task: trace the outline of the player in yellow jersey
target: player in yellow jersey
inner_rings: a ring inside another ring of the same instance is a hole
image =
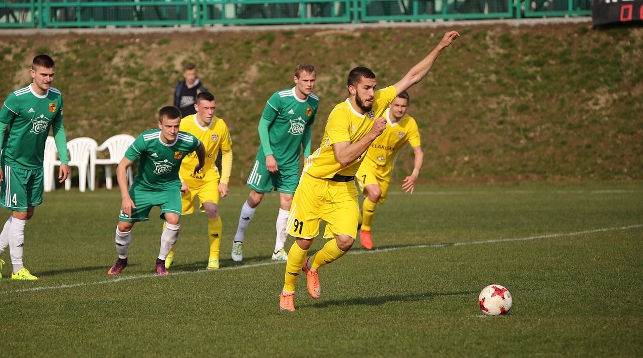
[[[214,115],[216,104],[215,97],[209,92],[200,92],[196,98],[195,109],[197,113],[184,117],[181,121],[180,130],[193,134],[203,143],[206,151],[206,158],[204,167],[200,172],[194,173],[193,169],[198,160],[195,154],[190,154],[184,159],[179,172],[182,184],[182,215],[193,213],[196,199],[198,198],[200,205],[199,209],[207,214],[208,220],[207,229],[210,249],[207,270],[214,270],[219,268],[219,251],[222,232],[222,223],[218,207],[219,198],[227,196],[233,156],[231,147],[232,143],[228,128],[224,120]],[[173,263],[175,250],[173,248],[165,260],[166,269]],[[220,150],[221,152],[221,174],[214,163]]]
[[[372,249],[371,225],[377,203],[381,204],[385,201],[389,187],[393,165],[399,151],[407,142],[412,147],[414,154],[414,168],[411,174],[403,179],[402,188],[406,192],[413,193],[415,181],[416,181],[423,163],[423,155],[419,130],[415,119],[406,113],[410,102],[408,92],[404,91],[398,94],[384,114],[387,122],[386,129],[371,144],[362,163],[357,171],[356,179],[361,191],[366,195],[362,203],[361,215],[362,219],[361,228],[359,233],[361,245],[368,250]]]
[[[296,239],[289,251],[284,277],[284,284],[280,297],[280,310],[295,311],[294,298],[296,282],[302,270],[306,273],[308,293],[317,300],[321,293],[318,272],[319,268],[340,258],[351,248],[356,237],[359,212],[357,194],[354,177],[368,147],[385,129],[386,121],[382,115],[396,96],[424,78],[435,62],[440,52],[460,36],[455,30],[446,33],[435,48],[407,72],[405,76],[392,86],[377,90],[375,74],[366,67],[352,68],[347,79],[349,97],[343,102],[336,105],[329,115],[319,148],[306,159],[299,184],[294,195],[287,226],[288,233]],[[333,236],[312,257],[307,254],[317,234],[322,220],[326,222],[327,232]]]

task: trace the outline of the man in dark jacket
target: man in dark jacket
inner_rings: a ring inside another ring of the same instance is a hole
[[[174,106],[179,108],[183,117],[197,113],[194,106],[196,102],[196,97],[198,93],[209,91],[201,84],[197,74],[196,64],[192,62],[186,62],[184,65],[183,72],[184,80],[178,83],[175,88],[174,97]]]

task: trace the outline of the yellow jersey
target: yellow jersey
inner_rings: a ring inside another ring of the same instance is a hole
[[[218,155],[219,150],[226,152],[231,150],[232,142],[227,125],[221,118],[214,116],[211,123],[208,127],[202,127],[198,122],[195,114],[184,117],[181,121],[179,130],[190,133],[197,137],[204,145],[206,153],[205,164],[201,172],[194,174],[194,169],[198,162],[198,158],[195,152],[190,153],[183,161],[180,168],[179,175],[182,181],[193,179],[208,181],[219,181],[228,184],[231,168],[222,167],[222,172],[224,175],[220,177],[215,161]]]
[[[395,159],[400,149],[408,142],[411,147],[416,147],[421,145],[420,133],[415,119],[406,113],[397,123],[392,123],[390,119],[390,108],[385,111],[385,117],[387,120],[387,125],[383,133],[374,140],[369,147],[362,165],[367,165],[377,170],[378,176],[384,178],[389,178],[392,170]]]
[[[335,157],[334,151],[332,146],[334,143],[345,142],[355,143],[362,138],[371,130],[374,120],[382,116],[397,94],[393,85],[375,92],[373,105],[371,111],[361,114],[353,108],[348,99],[334,107],[329,116],[319,148],[306,159],[303,172],[318,178],[331,178],[336,174],[346,176],[354,176],[365,155],[364,152],[354,161],[345,167],[342,167]]]

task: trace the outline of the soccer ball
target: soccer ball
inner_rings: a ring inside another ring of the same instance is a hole
[[[484,314],[492,316],[504,315],[508,314],[512,306],[512,294],[504,287],[497,284],[492,284],[481,290],[478,301],[480,308]]]

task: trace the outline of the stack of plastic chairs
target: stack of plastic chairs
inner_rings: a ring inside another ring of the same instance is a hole
[[[95,168],[98,164],[104,166],[106,186],[107,189],[112,189],[112,171],[111,169],[113,165],[117,165],[122,159],[128,147],[133,143],[135,139],[133,136],[125,134],[118,134],[109,138],[95,149],[98,153],[107,149],[109,156],[108,158],[97,158],[94,156],[91,166],[92,167],[91,171],[92,175],[91,180],[94,183],[96,171]],[[131,185],[133,181],[133,176],[131,167],[129,167],[127,173],[129,184]]]
[[[47,192],[51,191],[55,189],[55,177],[58,173],[54,174],[54,169],[55,165],[59,165],[57,149],[56,148],[54,137],[48,136],[45,146],[44,155],[44,159],[43,163],[44,169],[43,179],[44,191]]]
[[[72,168],[76,167],[78,171],[79,185],[79,189],[82,193],[88,188],[95,191],[96,175],[96,166],[101,165],[105,167],[106,186],[107,190],[112,188],[112,171],[111,167],[118,164],[124,156],[125,151],[134,142],[135,138],[126,134],[118,134],[109,138],[99,146],[94,139],[87,137],[80,137],[68,140],[67,145],[69,160],[70,173],[65,182],[65,189],[70,191],[72,184]],[[48,192],[54,190],[56,186],[57,171],[55,169],[61,165],[56,147],[54,138],[50,135],[46,141],[43,164],[44,168],[44,191]],[[97,158],[97,152],[108,150],[108,158]],[[133,176],[131,168],[128,168],[128,178],[130,186],[133,181]]]

